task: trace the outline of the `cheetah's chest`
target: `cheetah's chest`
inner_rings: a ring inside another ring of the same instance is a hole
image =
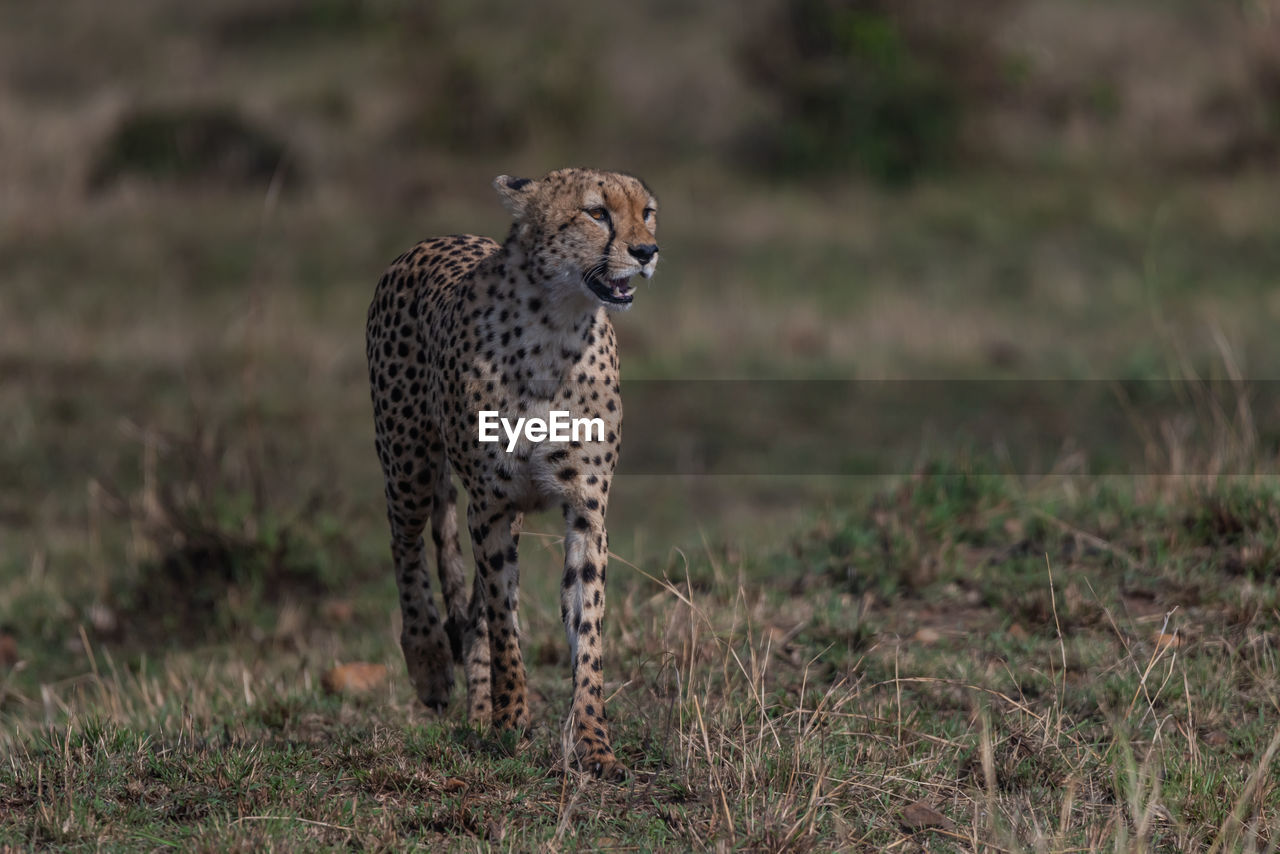
[[[614,471],[620,441],[622,413],[613,330],[603,312],[580,329],[548,330],[539,318],[499,300],[484,306],[470,302],[465,287],[454,289],[453,298],[430,301],[421,315],[423,339],[431,372],[427,405],[432,419],[443,424],[447,454],[469,491],[473,483],[498,482],[512,500],[527,510],[535,510],[594,486]],[[510,450],[507,432],[499,431],[499,442],[480,442],[480,412],[491,412],[515,425],[537,420],[549,425],[557,412],[561,420],[594,422],[568,441],[534,440],[520,429]]]

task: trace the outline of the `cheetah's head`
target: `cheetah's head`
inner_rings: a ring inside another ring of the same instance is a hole
[[[657,217],[657,199],[642,181],[630,175],[584,169],[561,169],[536,180],[499,176],[493,183],[503,201],[516,220],[512,232],[532,266],[533,278],[547,283],[555,298],[567,301],[592,300],[614,310],[627,310],[634,299],[633,276],[651,277],[657,264],[658,248],[655,236]]]

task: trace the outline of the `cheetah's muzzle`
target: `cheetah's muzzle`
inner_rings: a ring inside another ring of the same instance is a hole
[[[587,285],[595,295],[605,303],[620,305],[627,305],[633,302],[635,289],[630,282],[631,276],[606,280],[593,276],[586,279]]]

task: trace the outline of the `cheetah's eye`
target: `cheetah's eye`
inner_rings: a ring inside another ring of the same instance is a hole
[[[645,222],[648,222],[655,212],[653,208],[646,207],[642,213],[642,217]]]
[[[592,206],[594,207],[585,208],[584,211],[594,220],[601,222],[608,220],[608,212],[603,206]]]

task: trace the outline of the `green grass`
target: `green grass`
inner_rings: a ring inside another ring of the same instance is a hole
[[[78,609],[63,590],[17,582],[17,606],[1,617],[25,655],[0,688],[7,759],[0,767],[0,842],[19,846],[232,848],[425,846],[529,848],[884,850],[914,841],[953,850],[1273,850],[1280,802],[1274,758],[1280,739],[1280,611],[1273,560],[1254,556],[1280,535],[1275,482],[1162,483],[1148,496],[1090,478],[1032,483],[944,466],[815,518],[779,543],[761,549],[730,540],[614,564],[607,642],[616,748],[635,774],[623,787],[588,780],[566,766],[559,724],[568,700],[565,657],[554,608],[555,542],[526,545],[524,633],[534,692],[535,727],[524,742],[469,729],[456,708],[439,719],[415,706],[393,639],[391,584],[373,575],[294,586],[287,604],[269,596],[270,562],[225,579],[221,617],[158,644],[144,629],[160,616],[147,604],[116,614],[123,634],[107,641],[85,628],[86,650],[30,633],[54,612]],[[393,676],[374,696],[339,701],[318,690],[319,674],[332,660],[386,662]],[[921,800],[955,822],[953,828],[905,829],[902,809]],[[339,594],[351,605],[349,622],[333,622],[326,604]]]
[[[0,498],[0,630],[17,649],[0,667],[0,843],[23,847],[244,849],[313,847],[626,849],[1274,851],[1279,802],[1273,746],[1279,718],[1276,482],[1270,449],[1256,440],[1210,448],[1258,477],[980,476],[963,444],[912,478],[623,476],[614,491],[607,669],[617,750],[637,773],[623,788],[584,780],[565,768],[559,725],[568,703],[565,644],[557,613],[558,531],[554,520],[534,519],[522,555],[522,622],[537,724],[526,744],[468,731],[456,709],[440,721],[415,706],[395,641],[396,616],[363,367],[362,322],[374,272],[408,239],[437,230],[499,230],[470,189],[456,188],[463,210],[418,223],[357,195],[342,215],[286,199],[263,221],[257,199],[153,191],[137,209],[107,200],[58,230],[6,237],[15,286],[0,293],[1,466],[10,479]],[[1236,185],[1246,236],[1230,236],[1194,219],[1165,225],[1187,249],[1164,254],[1135,213],[1163,198],[1151,186],[1105,187],[1086,200],[1048,193],[1072,182],[1048,177],[1014,189],[991,177],[884,198],[855,189],[759,193],[704,176],[710,212],[672,203],[669,270],[619,324],[625,377],[785,376],[1213,376],[1275,362],[1268,308],[1257,308],[1271,262],[1261,242],[1270,205]],[[319,691],[320,675],[336,661],[386,663],[392,678],[374,697],[340,702]],[[1217,251],[1238,261],[1221,293],[1162,286],[1163,274]],[[867,459],[919,459],[922,437],[906,431],[851,449]],[[924,800],[955,826],[907,830],[902,810]],[[1223,190],[1184,186],[1184,209]],[[1192,458],[1177,471],[1214,471],[1211,458]],[[1090,471],[1066,456],[1061,471]]]

